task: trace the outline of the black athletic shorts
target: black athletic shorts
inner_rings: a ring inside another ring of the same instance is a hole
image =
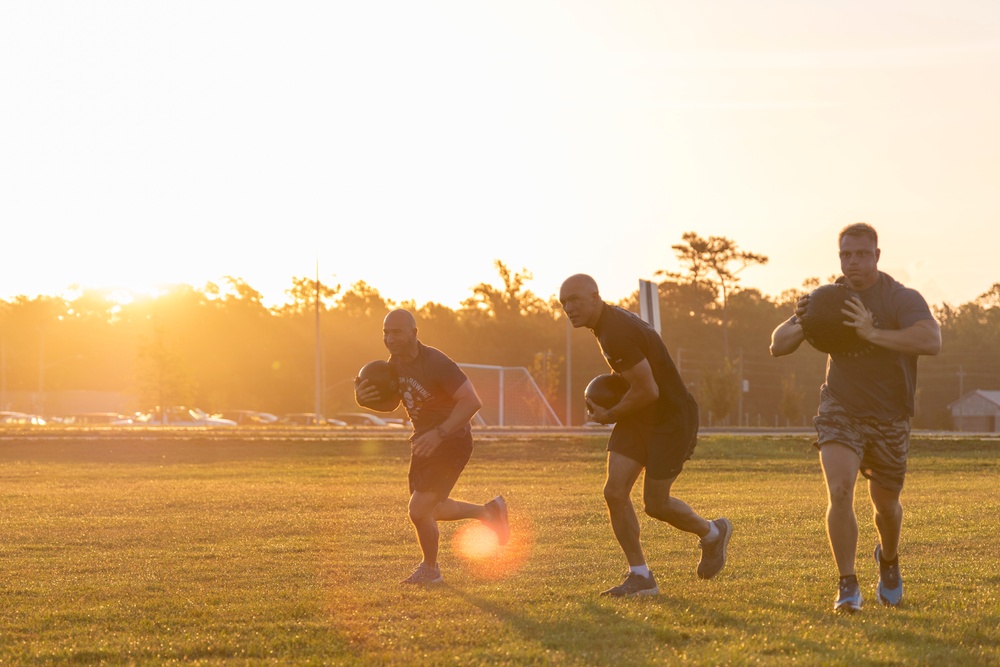
[[[632,419],[623,419],[615,425],[606,450],[621,454],[644,465],[648,479],[661,480],[672,479],[680,473],[684,464],[692,455],[696,445],[699,420],[698,406],[693,397],[688,396],[681,417],[673,422],[651,422],[638,416]]]
[[[417,491],[438,493],[442,498],[447,498],[453,489],[470,458],[473,450],[471,434],[463,434],[459,436],[443,441],[431,456],[418,458],[411,455],[408,475],[409,489],[411,494]]]

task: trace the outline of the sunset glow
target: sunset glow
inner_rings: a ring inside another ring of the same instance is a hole
[[[363,279],[390,299],[457,306],[481,282],[495,282],[494,259],[535,275],[528,287],[544,298],[555,294],[563,277],[580,270],[596,275],[610,300],[634,293],[638,279],[679,268],[671,248],[685,231],[727,236],[771,262],[745,271],[742,284],[772,295],[838,271],[834,235],[846,223],[865,219],[880,231],[883,269],[938,303],[968,301],[993,285],[1000,154],[1000,73],[1000,5],[991,2],[913,3],[572,2],[556,0],[468,3],[449,1],[285,5],[255,2],[170,3],[56,2],[7,5],[0,14],[0,87],[6,101],[0,112],[0,212],[8,254],[0,267],[0,296],[59,294],[71,287],[145,291],[156,285],[221,283],[225,275],[241,277],[272,305],[283,303],[293,277],[313,276],[317,262],[324,282],[347,285]],[[955,253],[937,250],[942,228],[953,238],[980,239]]]

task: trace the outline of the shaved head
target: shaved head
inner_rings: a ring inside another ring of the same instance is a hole
[[[584,274],[575,274],[563,281],[560,291],[559,300],[573,327],[585,327],[594,328],[599,320],[604,304],[600,296],[596,281],[591,276]]]
[[[579,273],[581,274],[575,274],[564,280],[561,288],[561,292],[566,289],[571,289],[575,291],[581,290],[594,293],[599,295],[599,289],[595,280],[590,275]]]
[[[404,309],[396,309],[389,312],[384,319],[384,328],[405,329],[416,329],[416,320],[412,313]]]
[[[415,316],[405,309],[396,309],[389,312],[384,319],[383,326],[383,341],[392,356],[405,360],[410,360],[416,357],[418,351],[417,330]]]

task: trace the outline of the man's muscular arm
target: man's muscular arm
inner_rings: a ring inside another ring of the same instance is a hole
[[[622,377],[629,383],[629,388],[617,405],[607,409],[602,408],[588,399],[587,403],[588,409],[595,421],[604,424],[612,423],[624,416],[654,402],[660,395],[648,360],[644,359],[631,368],[621,372]]]

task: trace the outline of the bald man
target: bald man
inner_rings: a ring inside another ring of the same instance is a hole
[[[403,309],[395,309],[386,316],[383,323],[383,341],[390,354],[389,361],[395,368],[404,407],[413,426],[408,480],[410,493],[409,514],[422,555],[422,561],[403,583],[421,585],[443,583],[438,562],[439,540],[438,521],[478,519],[494,530],[501,546],[509,540],[509,527],[506,504],[501,495],[482,505],[449,498],[474,449],[470,421],[481,407],[481,402],[471,382],[458,365],[442,352],[418,341],[416,321],[412,313]],[[361,404],[373,404],[381,398],[378,390],[368,380],[356,382],[356,400]]]
[[[671,487],[695,448],[698,425],[698,408],[680,376],[659,334],[635,314],[603,302],[595,279],[582,273],[566,278],[561,287],[560,303],[574,328],[586,327],[592,330],[612,370],[628,382],[629,388],[620,401],[610,408],[603,408],[587,399],[589,418],[603,424],[615,424],[608,445],[607,476],[604,493],[614,534],[624,553],[629,566],[624,582],[601,593],[613,597],[657,594],[659,590],[653,573],[648,568],[641,544],[639,523],[631,499],[631,490],[644,468],[643,501],[646,514],[681,530],[699,536],[702,554],[697,570],[699,578],[710,579],[723,569],[733,526],[728,519],[705,520],[683,501],[671,495]]]

